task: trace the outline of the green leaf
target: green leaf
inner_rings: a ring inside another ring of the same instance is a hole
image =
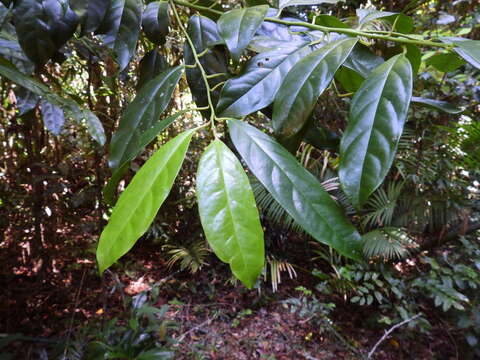
[[[341,84],[343,88],[346,92],[353,93],[357,91],[361,86],[364,80],[364,78],[355,71],[342,65],[335,75],[335,79]]]
[[[128,106],[120,121],[118,129],[114,133],[110,144],[109,159],[109,166],[114,169],[122,165],[132,153],[137,154],[139,150],[141,134],[155,125],[170,101],[173,92],[182,74],[183,70],[182,65],[166,70],[143,86],[134,99]]]
[[[40,104],[41,108],[42,118],[45,126],[51,133],[55,135],[59,135],[65,121],[64,112],[60,107],[56,106],[48,101],[42,100]]]
[[[462,109],[457,107],[448,102],[439,100],[425,98],[419,97],[412,97],[411,100],[414,103],[431,108],[443,111],[444,112],[451,114],[456,114],[460,113],[464,110]]]
[[[241,55],[250,42],[263,21],[268,10],[268,5],[261,5],[253,7],[236,9],[227,12],[222,15],[217,22],[218,30],[219,34],[225,41],[234,62],[238,62]]]
[[[223,42],[217,30],[217,25],[214,21],[202,16],[192,16],[189,21],[187,31],[192,41],[196,51],[198,54],[208,49],[207,53],[200,58],[200,62],[207,75],[218,74],[228,74],[227,59],[225,51],[213,47]],[[187,81],[192,93],[196,105],[200,107],[204,107],[208,105],[207,92],[200,70],[197,68],[187,68],[186,73]],[[190,46],[186,43],[184,47],[184,57],[186,65],[192,65],[196,63]],[[210,89],[227,79],[227,75],[221,75],[208,80]],[[220,90],[216,89],[211,94],[213,105],[215,106],[220,95]],[[203,111],[202,113],[205,117],[209,118],[209,111]]]
[[[387,17],[394,15],[398,15],[394,12],[391,12],[379,11],[375,9],[356,9],[356,14],[358,18],[359,25],[362,25],[374,20]]]
[[[165,1],[156,1],[148,4],[143,14],[142,19],[142,24],[143,30],[147,38],[155,44],[158,45],[162,45],[165,43],[165,39],[168,33],[169,20],[168,11],[169,4]]]
[[[358,208],[365,202],[373,191],[382,183],[392,164],[406,118],[412,91],[412,71],[410,63],[404,55],[396,55],[372,71],[361,87],[355,94],[351,103],[348,124],[341,141],[340,150],[340,158],[339,177],[344,190],[354,206]]]
[[[96,254],[100,272],[101,273],[131,249],[135,243],[147,230],[159,209],[169,193],[182,164],[191,139],[196,129],[191,129],[180,134],[161,147],[141,168],[121,195],[113,210],[108,223],[102,232]]]
[[[144,55],[142,59],[139,64],[138,79],[136,87],[138,91],[142,86],[155,77],[164,71],[168,68],[168,63],[164,56],[160,54],[157,50],[152,50]]]
[[[414,23],[412,18],[402,13],[398,13],[400,14],[396,14],[389,16],[385,17],[385,21],[386,20],[392,24],[392,31],[401,33],[405,34],[409,34],[413,32],[414,28]]]
[[[264,268],[264,246],[263,231],[253,193],[247,176],[239,161],[228,147],[219,140],[214,140],[206,149],[200,160],[197,175],[197,188],[198,206],[202,225],[208,242],[219,259],[229,264],[233,274],[248,288],[252,288]]]
[[[22,87],[17,87],[14,91],[16,99],[16,106],[18,110],[18,115],[22,115],[34,109],[37,105],[39,101],[39,97],[32,92]]]
[[[102,145],[105,143],[105,136],[103,127],[97,117],[90,110],[80,108],[76,102],[72,100],[60,97],[60,96],[50,91],[48,87],[41,83],[25,75],[19,71],[10,63],[0,57],[0,75],[5,77],[17,84],[46,100],[51,103],[62,108],[66,115],[74,119],[79,123],[82,124],[86,123],[87,128],[94,139]]]
[[[337,151],[340,141],[340,137],[335,133],[323,127],[316,126],[312,125],[307,127],[307,129],[304,135],[304,141],[317,148],[323,150],[323,149]]]
[[[103,44],[113,50],[116,56],[116,60],[119,65],[120,72],[125,69],[135,52],[136,46],[140,31],[143,5],[141,0],[112,0],[99,32],[103,35]]]
[[[28,59],[17,41],[4,39],[0,38],[0,53],[3,57],[11,62],[21,71],[25,74],[31,74],[34,70],[34,64]]]
[[[452,43],[456,45],[456,46],[453,50],[471,65],[480,70],[480,40],[471,40],[460,38],[448,38]]]
[[[270,137],[244,122],[229,119],[228,124],[232,141],[252,172],[275,199],[303,229],[318,241],[334,248],[343,255],[356,260],[361,260],[362,247],[360,235],[348,220],[340,207],[323,188],[317,179],[298,162],[295,157]]]
[[[457,69],[461,66],[465,64],[465,61],[456,54],[452,53],[444,53],[440,54],[437,54],[430,57],[426,60],[426,65],[432,66],[437,70],[443,72],[449,72],[453,71]]]
[[[382,58],[372,53],[365,45],[357,44],[352,51],[347,59],[343,65],[348,68],[355,71],[360,75],[365,78],[371,73],[371,71],[384,62]]]
[[[278,5],[279,9],[282,9],[289,6],[301,6],[316,5],[326,4],[330,4],[334,5],[345,0],[278,0]]]
[[[304,126],[315,106],[318,98],[331,82],[337,70],[345,60],[352,50],[358,39],[347,38],[330,43],[315,51],[306,56],[293,66],[277,92],[273,107],[274,107],[272,122],[273,128],[276,134],[282,137],[291,137],[296,135]]]
[[[31,60],[39,67],[45,64],[55,53],[73,34],[79,21],[79,19],[75,12],[71,9],[67,0],[19,0],[14,9],[15,27],[20,44],[27,57]]]
[[[111,0],[70,0],[70,4],[72,8],[77,14],[81,19],[82,35],[96,31],[101,24],[105,16]]]
[[[349,28],[349,26],[337,18],[333,16],[321,14],[322,15],[318,15],[315,19],[315,24],[317,25],[330,27],[335,28]]]
[[[223,87],[217,107],[217,113],[224,117],[242,117],[261,109],[272,103],[277,92],[285,77],[292,67],[297,62],[311,51],[308,43],[294,43],[290,45],[286,45],[275,50],[262,53],[252,58],[247,64],[243,74],[238,77],[228,80]]]

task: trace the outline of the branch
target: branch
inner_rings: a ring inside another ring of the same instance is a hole
[[[420,316],[422,314],[418,314],[410,318],[405,320],[393,326],[385,332],[385,333],[377,342],[373,347],[369,353],[367,359],[371,359],[372,355],[373,355],[377,348],[395,329],[404,325],[412,321]]]
[[[296,26],[305,27],[314,30],[319,30],[326,33],[333,32],[361,37],[397,42],[398,43],[410,44],[422,46],[429,46],[450,49],[454,47],[453,45],[435,41],[416,39],[414,39],[405,34],[394,32],[385,32],[389,35],[386,35],[378,31],[364,31],[346,28],[339,28],[323,26],[300,21],[288,21],[273,17],[266,17],[265,21],[277,23],[289,26]],[[174,3],[183,6],[195,9],[200,11],[209,12],[216,15],[223,15],[222,11],[217,10],[202,6],[190,3],[191,2],[180,0],[170,0]]]

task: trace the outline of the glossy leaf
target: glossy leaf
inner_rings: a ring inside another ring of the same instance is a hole
[[[143,14],[142,19],[142,27],[145,34],[149,40],[158,45],[162,45],[165,43],[165,39],[168,33],[169,20],[168,11],[169,4],[165,1],[156,1],[148,4]]]
[[[365,45],[357,44],[352,51],[347,59],[343,65],[355,71],[360,75],[365,78],[369,75],[371,71],[384,62],[382,58],[372,53]]]
[[[186,112],[186,110],[176,113],[158,122],[150,128],[139,135],[137,146],[128,148],[123,157],[122,163],[114,171],[107,184],[102,191],[103,193],[105,203],[113,206],[115,195],[117,190],[118,184],[130,167],[130,161],[136,158],[143,149],[154,140],[156,136],[164,130],[180,116]]]
[[[333,247],[342,254],[353,259],[360,260],[362,251],[361,238],[340,207],[323,188],[317,179],[298,162],[295,157],[269,136],[244,122],[229,119],[228,124],[231,138],[236,148],[252,172],[277,201],[301,227],[318,241]]]
[[[451,114],[457,114],[462,112],[463,110],[462,109],[455,106],[448,102],[439,100],[425,98],[419,97],[412,97],[411,101],[414,103],[431,108],[445,112]]]
[[[245,69],[241,75],[235,78],[230,79],[223,87],[217,107],[217,111],[221,116],[228,117],[242,117],[261,109],[272,103],[277,92],[285,77],[290,70],[297,62],[311,51],[307,43],[301,43],[300,47],[296,43],[282,47],[273,51],[265,52],[257,55],[248,62]]]
[[[453,71],[457,69],[461,66],[465,64],[465,61],[456,54],[454,53],[444,53],[440,54],[437,54],[430,57],[426,60],[426,64],[432,66],[437,70],[443,72],[449,72]]]
[[[73,34],[79,21],[78,15],[70,8],[67,0],[19,0],[14,9],[15,26],[20,45],[28,58],[34,62],[37,66],[41,66],[47,62],[55,53]]]
[[[220,36],[224,39],[227,46],[234,61],[238,62],[241,55],[251,41],[264,19],[268,9],[268,5],[258,6],[231,10],[223,14],[217,22],[218,29]]]
[[[381,18],[390,17],[388,16],[396,15],[396,13],[394,12],[379,11],[375,9],[356,9],[356,12],[358,19],[359,24],[362,25],[374,20]]]
[[[42,118],[45,126],[49,131],[55,135],[59,135],[65,121],[64,112],[60,107],[54,105],[47,101],[43,100],[40,102]]]
[[[144,55],[142,59],[139,64],[138,73],[138,79],[136,87],[138,91],[142,86],[168,68],[168,63],[164,56],[160,54],[157,50],[152,50]]]
[[[333,5],[343,1],[344,0],[278,0],[278,5],[279,9],[282,9],[289,6],[303,6],[316,5],[327,4],[331,4]]]
[[[335,79],[341,84],[343,88],[346,92],[353,93],[357,91],[361,86],[364,80],[364,78],[355,71],[347,67],[343,66],[335,73]]]
[[[76,102],[72,100],[60,97],[60,96],[50,91],[48,87],[41,83],[25,75],[19,71],[10,63],[0,57],[0,75],[5,77],[17,84],[21,86],[64,110],[65,115],[74,119],[81,124],[86,124],[87,128],[94,139],[102,145],[105,143],[105,137],[103,128],[96,115],[89,110],[80,108]],[[95,132],[91,130],[95,128]]]
[[[272,124],[276,134],[282,137],[291,137],[298,133],[304,126],[315,106],[318,98],[328,86],[332,80],[336,71],[340,67],[352,50],[356,43],[357,39],[348,38],[330,43],[315,51],[309,54],[295,64],[286,77],[279,89],[274,102],[274,108]]]
[[[450,38],[452,43],[456,45],[454,51],[462,57],[466,61],[471,65],[480,70],[480,40],[471,40],[459,38]]]
[[[398,142],[403,131],[412,92],[412,71],[410,63],[404,55],[396,55],[375,69],[369,76],[355,94],[351,103],[348,124],[341,141],[340,150],[340,158],[339,177],[344,190],[354,206],[358,209],[365,202],[373,191],[382,183],[390,168],[394,158]]]
[[[165,71],[150,81],[140,89],[135,98],[128,106],[120,121],[119,126],[113,135],[110,146],[109,159],[109,166],[114,169],[123,164],[131,153],[138,153],[141,135],[156,124],[170,101],[173,92],[183,72],[183,67],[179,66]]]
[[[147,231],[157,212],[169,193],[182,164],[192,136],[195,130],[189,130],[182,133],[161,147],[141,168],[121,195],[113,210],[108,223],[101,234],[96,254],[100,272],[101,273],[130,250],[138,239]]]
[[[126,68],[135,51],[140,31],[143,5],[141,0],[111,0],[111,2],[99,32],[103,34],[103,43],[108,47],[113,50],[116,56],[116,60],[119,65],[119,70],[121,71]]]
[[[247,176],[239,161],[228,147],[219,140],[214,140],[206,149],[200,160],[197,175],[197,190],[198,206],[202,225],[208,242],[219,259],[229,264],[233,274],[248,288],[252,288],[264,268],[264,246],[263,231],[253,193]]]
[[[200,62],[208,75],[217,74],[224,74],[228,73],[227,60],[225,52],[214,47],[223,42],[217,30],[217,26],[215,22],[203,16],[192,16],[189,21],[187,31],[194,45],[196,52],[200,53],[208,49],[207,53],[200,58]],[[187,68],[186,73],[187,81],[192,93],[194,101],[200,107],[208,106],[206,87],[199,68]],[[189,45],[185,43],[184,50],[184,58],[187,65],[196,64]],[[209,85],[211,88],[223,81],[227,80],[227,76],[221,75],[208,80]],[[213,103],[215,107],[220,95],[220,89],[216,89],[211,94]],[[208,111],[201,112],[206,117],[210,116]]]

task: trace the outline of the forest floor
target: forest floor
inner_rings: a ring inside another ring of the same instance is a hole
[[[211,256],[208,264],[195,274],[167,267],[156,245],[141,241],[122,261],[122,266],[116,266],[101,279],[98,275],[94,258],[95,237],[77,227],[64,228],[61,241],[45,249],[49,253],[50,269],[45,272],[37,262],[29,262],[22,254],[25,249],[14,230],[10,229],[1,243],[0,258],[2,269],[0,276],[0,359],[2,351],[14,354],[12,359],[52,359],[49,348],[73,344],[87,324],[105,324],[114,317],[128,321],[129,299],[153,287],[158,287],[158,296],[150,305],[159,308],[168,305],[164,320],[169,322],[162,336],[175,353],[175,359],[356,359],[363,358],[388,328],[371,322],[370,315],[379,310],[375,307],[359,307],[345,302],[339,298],[327,298],[314,290],[318,280],[305,271],[299,271],[296,279],[283,278],[277,292],[272,292],[269,282],[265,282],[260,292],[229,283],[229,268]],[[373,358],[378,359],[453,359],[458,357],[451,339],[439,322],[429,336],[399,329],[380,345]],[[317,310],[333,303],[335,309],[323,313]],[[7,335],[17,334],[17,340],[7,343]],[[309,270],[309,265],[299,259],[299,263]],[[305,289],[312,289],[312,294],[307,296]]]

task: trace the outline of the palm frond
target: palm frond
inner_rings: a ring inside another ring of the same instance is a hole
[[[168,244],[162,247],[163,250],[167,250],[167,254],[171,255],[169,260],[168,260],[166,265],[170,268],[178,262],[180,262],[180,266],[181,270],[187,269],[193,274],[202,268],[203,265],[206,265],[205,259],[209,253],[209,249],[206,245],[204,240],[198,240],[193,242],[187,246],[180,246]]]
[[[362,223],[363,227],[386,226],[391,225],[396,206],[404,185],[404,182],[397,182],[391,181],[386,187],[379,188],[371,197],[366,206],[368,212],[363,216]]]
[[[287,272],[290,279],[293,279],[297,277],[297,274],[292,264],[288,262],[283,260],[279,260],[272,256],[267,256],[266,263],[266,267],[264,273],[264,280],[266,281],[267,268],[270,267],[270,274],[272,290],[274,292],[278,291],[278,286],[281,282],[281,276],[282,272]]]
[[[368,258],[381,258],[385,260],[400,259],[405,258],[409,253],[409,248],[415,245],[413,241],[403,229],[391,227],[385,227],[387,228],[377,229],[372,231],[364,235],[363,236],[364,247],[363,248],[364,255]]]

